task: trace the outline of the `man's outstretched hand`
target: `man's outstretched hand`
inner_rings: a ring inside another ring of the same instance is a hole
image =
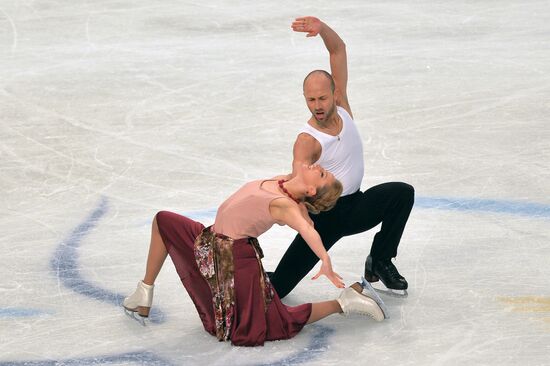
[[[291,26],[292,29],[297,32],[302,32],[307,33],[306,37],[313,37],[318,35],[321,30],[322,24],[318,18],[310,16],[300,17],[295,19]]]

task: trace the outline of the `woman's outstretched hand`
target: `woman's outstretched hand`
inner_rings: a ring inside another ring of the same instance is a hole
[[[291,26],[292,29],[297,32],[303,32],[308,33],[305,37],[313,37],[318,35],[321,30],[322,23],[319,19],[311,16],[307,16],[305,17],[300,17],[295,19]]]
[[[318,278],[322,275],[325,275],[336,287],[341,288],[345,288],[345,285],[342,280],[342,277],[338,274],[332,270],[331,261],[330,263],[330,258],[326,258],[328,259],[323,260],[319,272],[311,279],[314,280]]]

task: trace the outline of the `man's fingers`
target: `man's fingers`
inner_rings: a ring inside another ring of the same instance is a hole
[[[306,26],[300,25],[301,24],[296,25],[293,24],[291,28],[295,31],[300,32],[311,32],[304,27]]]

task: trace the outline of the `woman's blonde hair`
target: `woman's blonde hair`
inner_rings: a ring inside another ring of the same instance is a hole
[[[343,190],[343,186],[339,180],[335,179],[333,184],[323,186],[317,189],[316,196],[306,197],[304,203],[307,209],[310,213],[317,214],[323,211],[327,211],[334,207]]]

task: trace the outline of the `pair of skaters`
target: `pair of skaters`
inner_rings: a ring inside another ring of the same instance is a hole
[[[314,17],[303,17],[292,23],[292,30],[312,36],[320,35],[330,55],[331,74],[318,70],[309,74],[304,81],[304,95],[312,116],[295,142],[292,174],[247,183],[231,196],[219,207],[214,224],[208,227],[180,215],[164,211],[158,213],[154,219],[145,276],[133,294],[124,300],[124,308],[147,317],[152,303],[154,283],[166,257],[170,255],[183,284],[195,304],[205,330],[221,340],[230,340],[233,345],[250,346],[262,345],[266,341],[292,338],[306,325],[336,313],[361,313],[380,321],[384,319],[382,309],[374,300],[363,294],[359,282],[344,289],[337,299],[288,307],[280,301],[321,259],[320,269],[313,279],[324,275],[338,288],[345,288],[341,277],[333,271],[328,249],[341,237],[365,231],[382,222],[381,230],[376,235],[365,266],[365,278],[372,282],[380,279],[389,289],[406,290],[407,283],[390,260],[397,255],[397,248],[414,200],[414,189],[405,183],[387,183],[373,187],[364,192],[359,191],[363,173],[363,151],[361,141],[353,120],[346,93],[347,79],[347,60],[344,41],[327,25]],[[275,223],[289,226],[299,233],[274,272],[267,275],[262,266],[262,251],[256,238]]]

